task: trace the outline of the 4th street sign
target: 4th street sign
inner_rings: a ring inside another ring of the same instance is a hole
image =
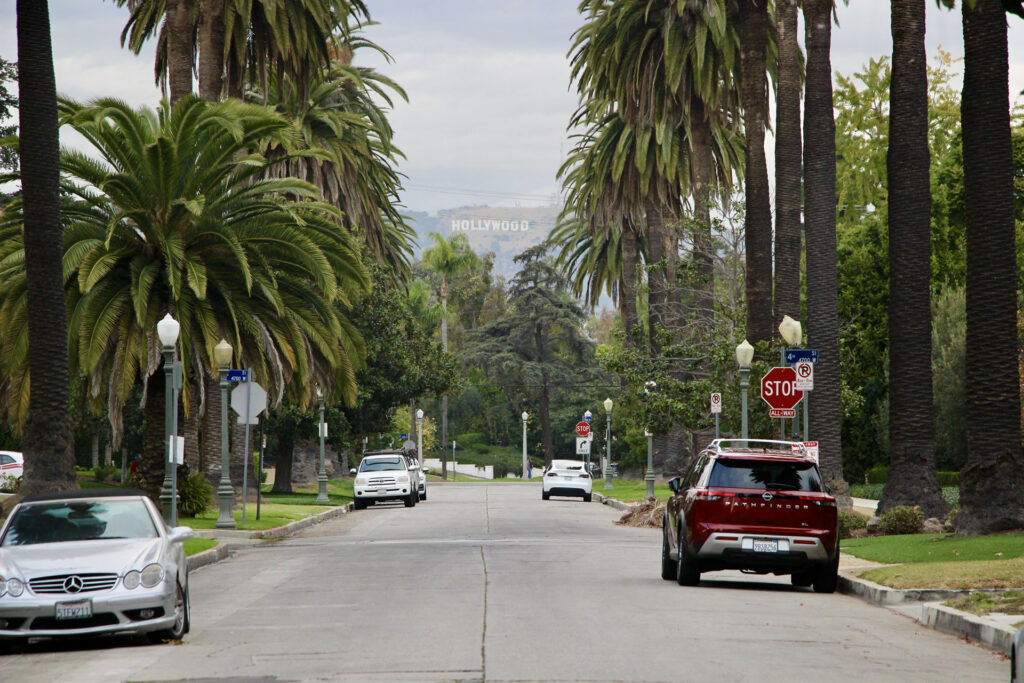
[[[802,361],[808,361],[816,365],[818,361],[818,350],[814,349],[785,349],[785,360],[788,365]]]
[[[248,382],[249,378],[249,371],[245,369],[238,370],[234,369],[227,371],[227,381],[232,382]]]

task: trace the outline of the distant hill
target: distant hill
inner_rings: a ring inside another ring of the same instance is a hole
[[[495,253],[494,273],[510,279],[519,269],[512,259],[527,248],[541,243],[546,239],[556,223],[560,208],[556,206],[540,207],[509,207],[465,206],[439,211],[434,216],[423,212],[406,212],[417,235],[418,247],[415,252],[415,258],[421,258],[423,249],[431,244],[428,233],[437,232],[447,238],[455,234],[464,234],[477,254]]]

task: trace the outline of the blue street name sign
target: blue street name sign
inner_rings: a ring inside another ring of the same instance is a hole
[[[227,374],[227,380],[230,382],[248,382],[249,378],[249,370],[229,370]]]
[[[403,439],[404,440],[409,438],[409,435],[406,433],[400,433],[398,436],[399,439]]]
[[[809,361],[815,365],[818,361],[818,350],[814,349],[786,349],[785,354],[786,363],[791,364],[803,361]]]

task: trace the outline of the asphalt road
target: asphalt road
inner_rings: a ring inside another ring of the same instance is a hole
[[[230,559],[192,574],[193,629],[182,644],[147,645],[136,639],[30,644],[23,653],[0,659],[1,681],[212,681],[238,683],[253,681],[799,681],[1006,681],[1010,663],[987,650],[921,627],[908,618],[844,595],[820,595],[790,586],[788,579],[723,572],[707,574],[699,587],[685,588],[659,578],[660,531],[614,526],[618,513],[607,506],[570,499],[541,500],[539,485],[466,483],[431,484],[429,500],[413,508],[377,506],[318,525],[291,539],[239,549]]]

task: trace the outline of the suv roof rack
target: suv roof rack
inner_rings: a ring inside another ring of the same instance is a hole
[[[721,438],[713,440],[709,445],[708,449],[720,454],[725,447],[763,449],[768,456],[767,450],[784,451],[796,455],[810,457],[810,453],[802,442],[784,441],[783,440]]]

